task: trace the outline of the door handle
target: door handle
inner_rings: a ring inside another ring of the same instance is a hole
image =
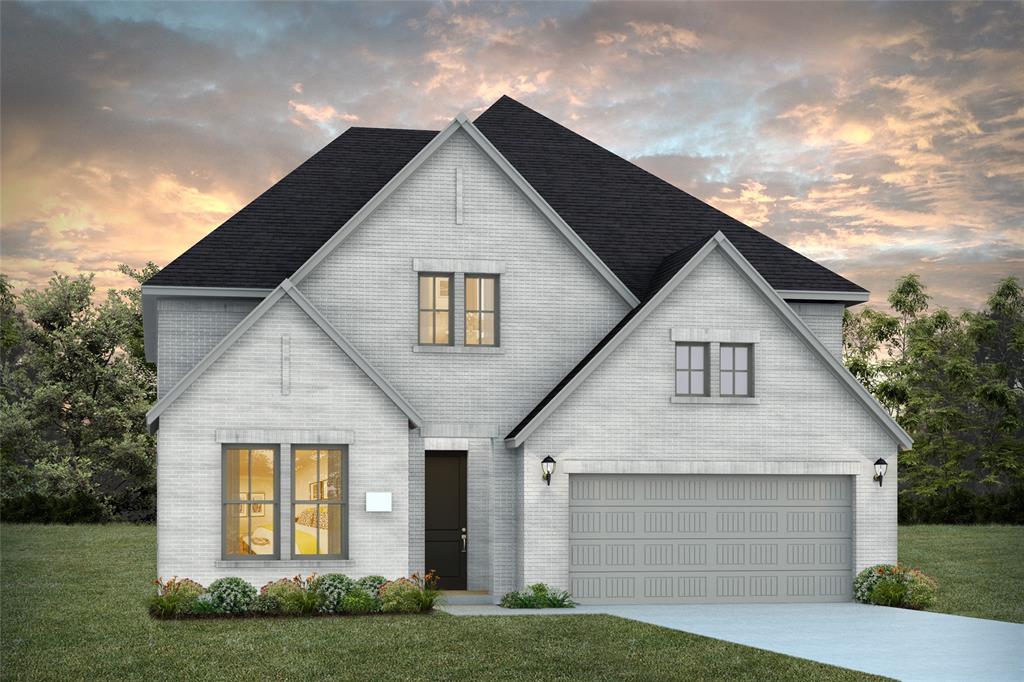
[[[466,554],[467,550],[467,529],[462,527],[461,531],[461,535],[462,547],[461,552]]]

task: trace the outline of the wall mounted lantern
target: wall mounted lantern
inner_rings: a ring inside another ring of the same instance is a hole
[[[542,477],[550,487],[551,478],[555,468],[556,462],[551,456],[547,456],[541,461]]]
[[[872,480],[876,480],[881,488],[883,480],[887,470],[887,464],[886,460],[879,458],[874,464],[875,475]]]

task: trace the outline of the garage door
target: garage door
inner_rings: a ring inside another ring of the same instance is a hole
[[[851,479],[843,476],[570,475],[570,590],[580,602],[665,603],[844,601],[851,599],[852,562],[851,539]]]

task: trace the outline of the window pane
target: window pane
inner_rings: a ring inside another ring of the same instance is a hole
[[[239,555],[248,553],[249,539],[249,528],[248,505],[242,504],[229,504],[224,506],[225,522],[224,551],[225,555]]]
[[[481,313],[481,344],[486,345],[494,345],[496,342],[495,327],[495,313]]]
[[[465,307],[466,311],[475,311],[479,309],[479,278],[467,276],[465,279]]]
[[[734,393],[733,388],[733,374],[730,372],[721,372],[721,395],[731,395]]]
[[[693,369],[703,369],[704,359],[704,346],[691,346],[690,349],[691,362],[690,367]]]
[[[433,307],[432,302],[431,291],[433,284],[433,278],[429,276],[420,276],[419,281],[419,309],[430,309]]]
[[[735,358],[735,370],[747,370],[747,364],[748,348],[744,346],[739,346],[734,348]]]
[[[481,295],[482,310],[491,311],[495,311],[495,289],[496,279],[492,277],[488,278],[481,278],[482,297]]]
[[[748,384],[747,380],[748,376],[746,372],[736,372],[735,377],[735,391],[736,395],[748,395]]]
[[[467,345],[478,345],[479,343],[480,326],[479,321],[480,313],[473,312],[466,314],[466,320],[465,341]]]
[[[315,484],[317,477],[317,449],[296,449],[294,456],[294,500],[320,499],[317,496],[318,488]]]
[[[686,371],[681,371],[676,373],[676,393],[682,395],[690,394],[689,373]]]
[[[421,312],[419,315],[420,322],[419,323],[420,330],[419,341],[422,344],[429,344],[433,343],[433,312]]]
[[[449,314],[446,312],[439,312],[434,314],[435,332],[434,343],[439,344],[448,344],[449,340]]]
[[[320,499],[335,500],[341,500],[343,492],[342,478],[343,470],[342,453],[340,449],[327,449],[321,451],[320,470],[322,495]]]
[[[232,500],[247,499],[249,490],[249,449],[227,449],[225,456],[225,465],[226,469],[225,476],[227,488],[225,492],[226,500]]]
[[[449,295],[450,277],[435,277],[436,290],[435,303],[434,307],[438,310],[447,310],[449,307]]]
[[[702,395],[704,392],[704,371],[693,371],[691,374],[691,393]]]
[[[689,347],[684,345],[676,345],[676,369],[689,369]]]
[[[294,550],[297,555],[314,555],[318,553],[317,543],[319,536],[317,513],[317,505],[308,504],[294,505]]]
[[[262,555],[271,555],[275,554],[274,535],[275,504],[253,503],[250,506],[252,532],[251,533],[251,554]]]
[[[320,504],[319,509],[320,534],[319,541],[319,553],[336,555],[341,553],[342,506],[337,504]]]
[[[275,468],[274,463],[275,451],[271,449],[253,449],[251,460],[252,474],[251,479],[252,485],[249,500],[272,501],[275,497],[274,485],[275,481]]]
[[[733,368],[732,361],[733,358],[732,353],[732,347],[728,346],[721,346],[720,350],[721,370],[730,370]]]

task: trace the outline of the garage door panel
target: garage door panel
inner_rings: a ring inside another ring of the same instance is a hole
[[[849,477],[628,475],[571,475],[570,480],[570,590],[580,601],[607,602],[839,601],[850,599],[852,568],[851,531],[851,482]]]
[[[710,570],[741,570],[749,568],[761,569],[810,571],[815,569],[834,570],[852,568],[849,540],[840,538],[830,541],[812,541],[776,540],[764,542],[738,541],[725,539],[694,541],[677,540],[669,541],[634,540],[594,542],[583,540],[570,540],[570,570],[578,570],[622,572],[669,570],[676,572],[706,572]]]
[[[606,510],[595,507],[573,508],[570,512],[570,538],[603,537],[665,538],[670,537],[712,538],[717,536],[757,538],[762,537],[803,537],[812,538],[849,537],[853,518],[849,509],[826,507],[803,507],[796,509],[782,509],[762,506],[745,508],[716,507],[700,509],[682,509],[666,506],[659,507],[617,506]]]

